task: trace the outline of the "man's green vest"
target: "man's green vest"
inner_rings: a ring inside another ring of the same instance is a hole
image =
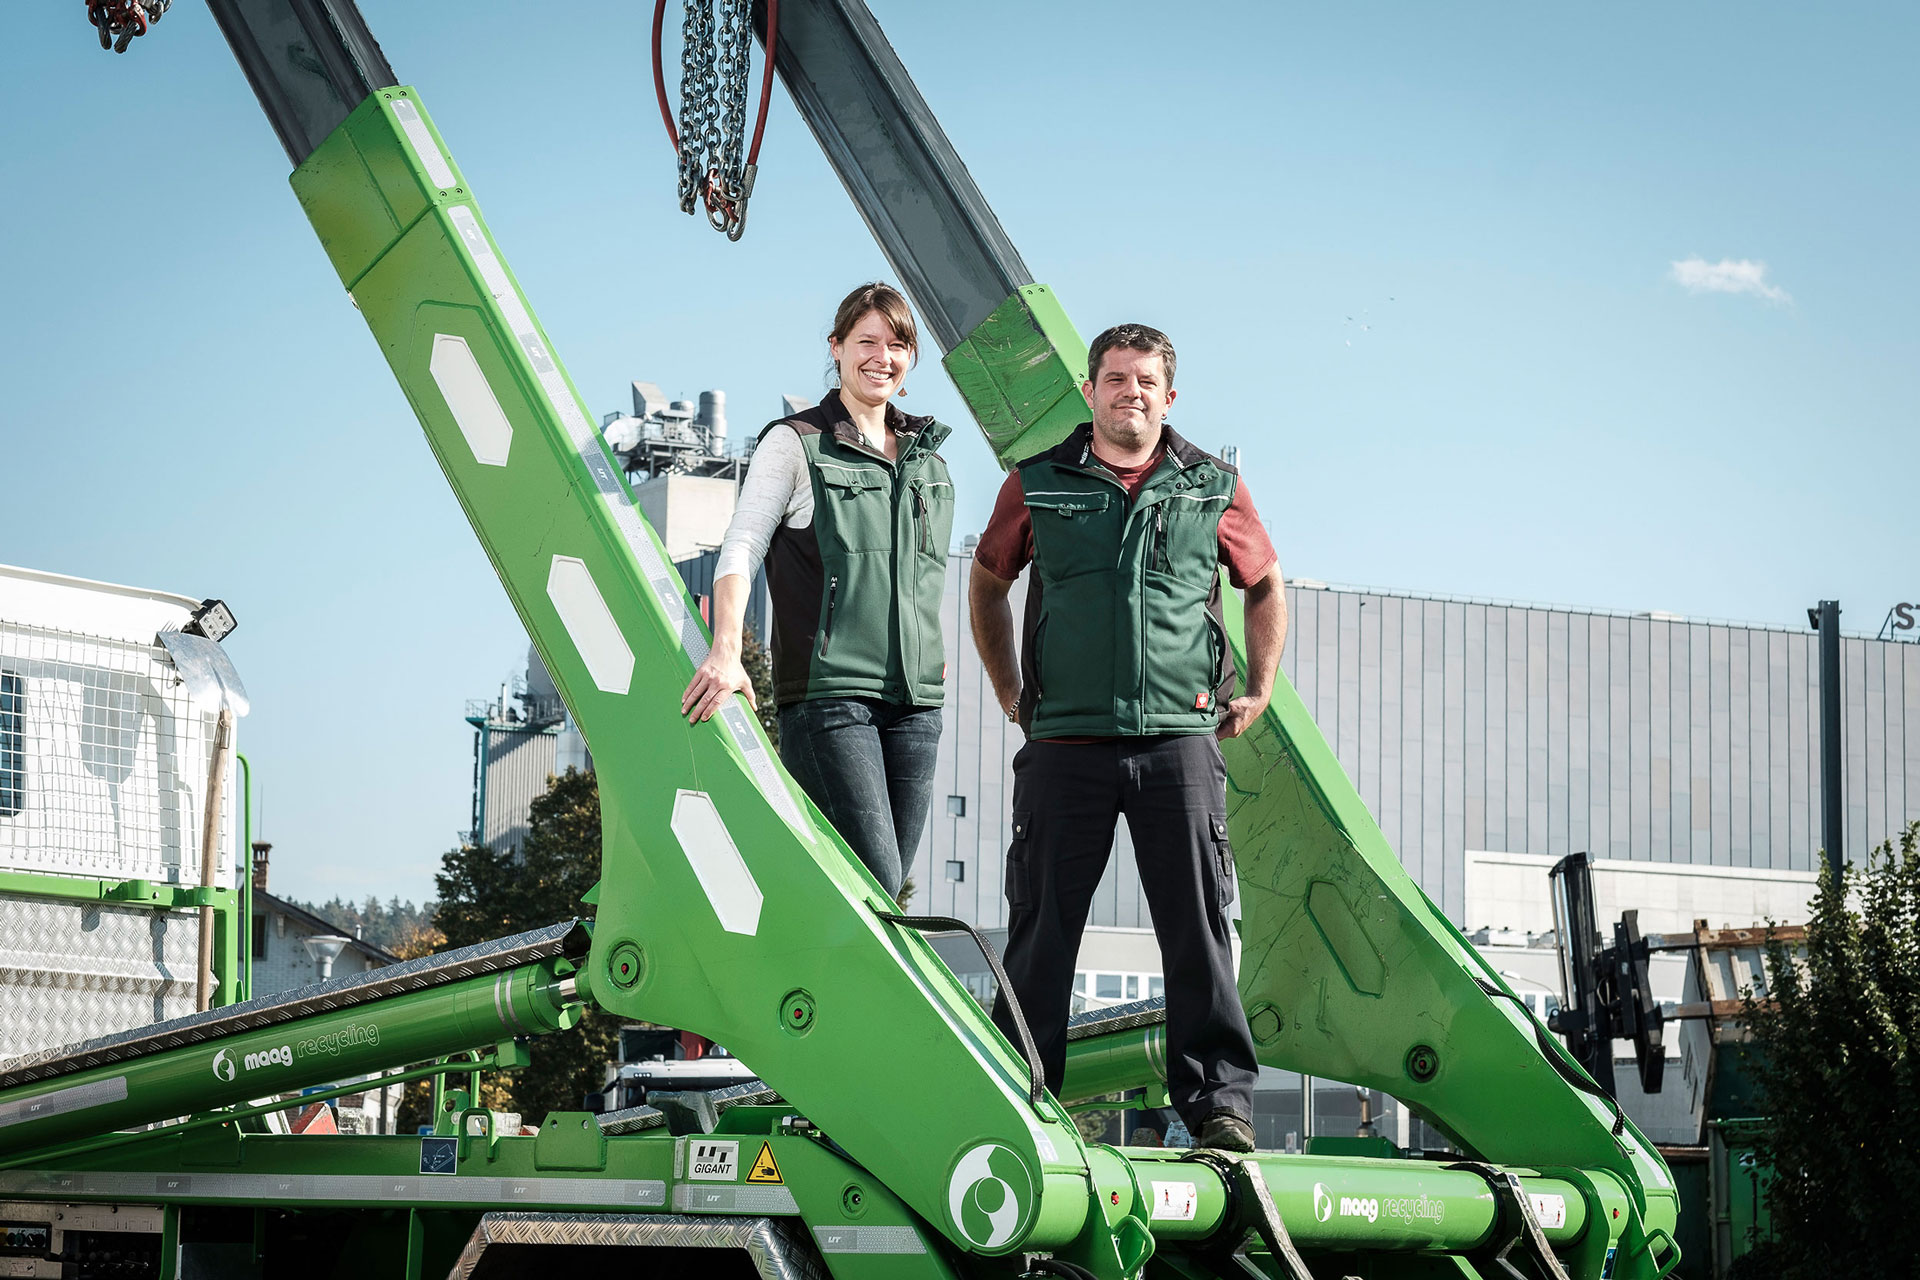
[[[1090,424],[1084,424],[1060,446],[1017,465],[1032,526],[1034,555],[1025,615],[1021,716],[1031,738],[1212,733],[1222,705],[1232,697],[1234,664],[1221,617],[1218,527],[1239,483],[1236,470],[1164,428],[1165,459],[1130,503],[1126,489],[1092,456]]]
[[[953,512],[953,489],[945,463],[935,451],[951,430],[929,417],[910,417],[888,406],[888,423],[898,434],[898,459],[892,462],[865,444],[834,391],[818,406],[781,421],[796,430],[805,449],[814,502],[814,522],[805,529],[776,528],[766,561],[774,633],[772,647],[776,704],[781,705],[825,697],[866,697],[903,705],[940,706],[944,697],[945,657],[940,614]]]

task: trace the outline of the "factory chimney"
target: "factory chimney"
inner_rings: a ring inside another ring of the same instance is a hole
[[[727,433],[727,424],[725,412],[725,392],[720,390],[700,391],[695,424],[707,431],[709,452],[715,456],[724,456]]]

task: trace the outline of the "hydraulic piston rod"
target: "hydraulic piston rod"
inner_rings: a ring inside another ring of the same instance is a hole
[[[419,1062],[503,1040],[567,1029],[577,1023],[581,1010],[557,959],[548,960],[373,1000],[61,1074],[0,1092],[0,1157]]]

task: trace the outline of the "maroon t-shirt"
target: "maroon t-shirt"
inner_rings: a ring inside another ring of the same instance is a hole
[[[1026,505],[1018,471],[1009,473],[997,497],[993,512],[975,550],[975,563],[997,577],[1012,582],[1033,559],[1034,547],[1030,509]],[[1277,555],[1254,507],[1245,478],[1240,477],[1229,506],[1218,523],[1219,562],[1227,566],[1231,585],[1242,590],[1261,580],[1277,561]],[[1094,456],[1126,489],[1131,501],[1161,464],[1165,451],[1160,451],[1140,467],[1120,468]]]

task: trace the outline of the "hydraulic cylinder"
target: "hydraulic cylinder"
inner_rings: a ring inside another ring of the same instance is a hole
[[[1500,1214],[1489,1184],[1477,1173],[1422,1161],[1276,1155],[1257,1158],[1275,1206],[1294,1241],[1304,1247],[1465,1252],[1487,1243]],[[1205,1239],[1220,1232],[1232,1199],[1215,1168],[1177,1151],[1125,1150],[1136,1183],[1149,1204],[1149,1226],[1157,1238],[1168,1241]],[[1582,1193],[1571,1181],[1529,1176],[1521,1179],[1549,1242],[1562,1248],[1578,1240],[1587,1228],[1588,1210]]]
[[[36,1149],[416,1063],[507,1039],[570,1028],[581,1012],[550,960],[522,966],[61,1075],[0,1093],[0,1154]]]

